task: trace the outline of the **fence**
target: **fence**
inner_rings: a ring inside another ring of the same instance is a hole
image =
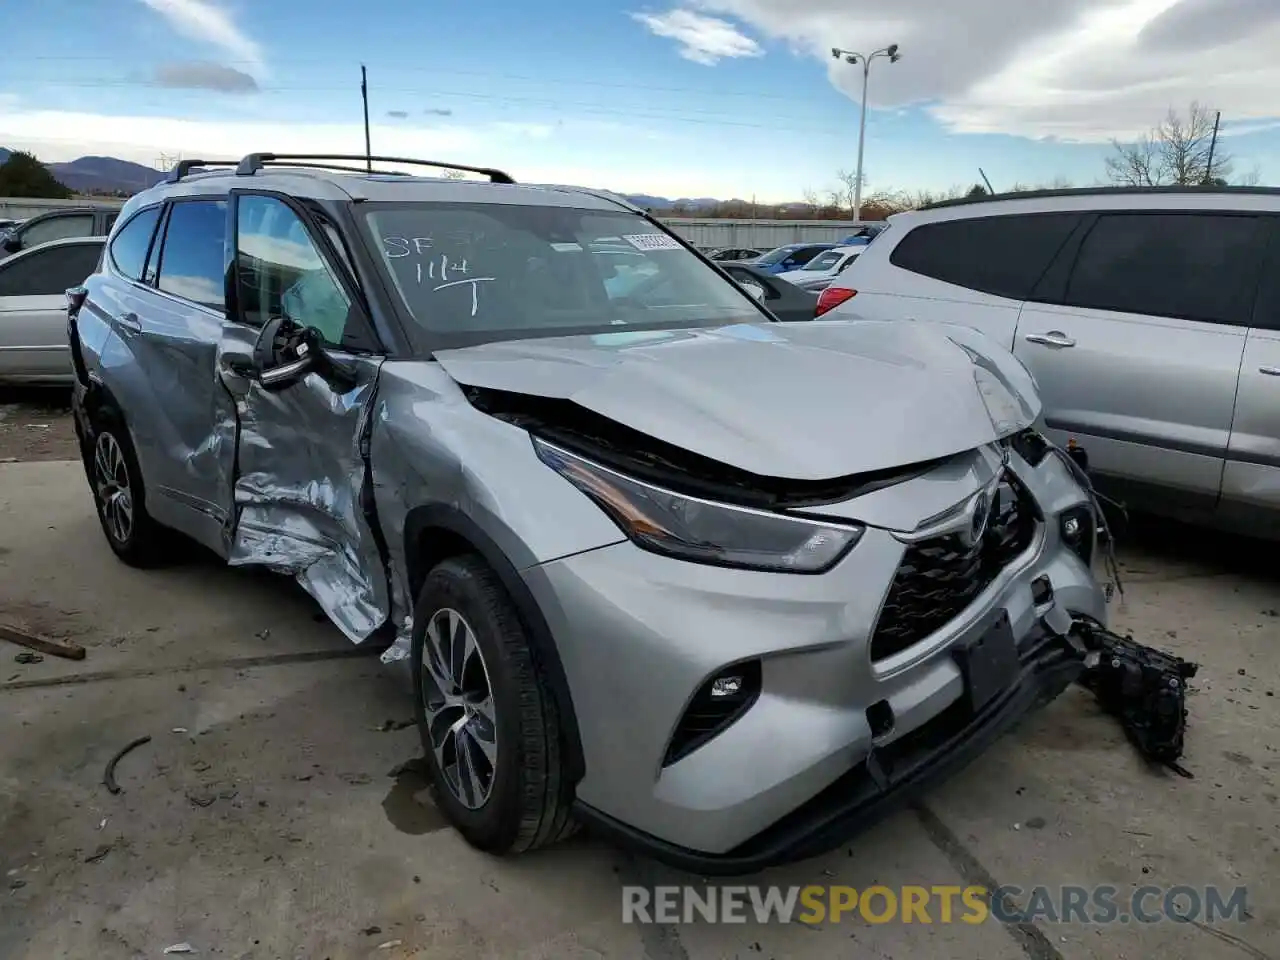
[[[690,243],[703,248],[728,247],[768,249],[796,242],[836,242],[849,235],[858,224],[851,221],[826,221],[695,218],[664,218],[666,225]],[[88,203],[121,206],[124,200],[101,198],[68,200],[11,198],[0,198],[0,219],[24,219],[49,211]]]

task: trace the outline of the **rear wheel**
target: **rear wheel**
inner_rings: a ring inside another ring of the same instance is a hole
[[[141,475],[131,441],[122,421],[116,414],[103,413],[96,418],[86,467],[102,529],[112,550],[125,563],[140,567],[152,567],[165,560],[167,543],[165,532],[147,513]]]
[[[537,663],[514,605],[495,573],[477,556],[461,556],[444,561],[430,572],[416,605],[412,658],[415,692],[415,714],[438,806],[471,845],[495,854],[521,853],[553,842],[572,832],[571,793],[562,768],[561,732],[555,701]]]

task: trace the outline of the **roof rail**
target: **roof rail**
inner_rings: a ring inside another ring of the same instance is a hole
[[[236,161],[210,161],[199,159],[185,159],[178,162],[166,177],[165,182],[170,183],[176,183],[185,177],[194,169],[212,167],[231,167],[236,165]]]
[[[1231,185],[1226,186],[1210,185],[1168,185],[1139,187],[1119,186],[1107,186],[1037,190],[978,195],[940,201],[923,206],[919,210],[931,210],[997,201],[1028,199],[1043,199],[1091,196],[1166,195],[1226,194],[1275,196],[1280,194],[1280,188],[1275,187]]]
[[[352,161],[366,163],[366,168],[355,171],[362,173],[380,173],[371,169],[372,162],[408,164],[469,172],[485,175],[494,183],[514,184],[515,180],[509,174],[497,169],[412,158],[338,154],[289,154],[253,153],[245,156],[236,167],[236,174],[240,176],[250,176],[270,165],[299,165],[291,161]],[[325,163],[310,163],[305,165],[322,169],[335,169],[351,172],[354,168]]]

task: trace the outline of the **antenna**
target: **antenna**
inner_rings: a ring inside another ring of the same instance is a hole
[[[371,154],[368,100],[367,76],[366,67],[362,63],[361,68],[361,92],[363,104],[365,143],[366,166],[368,174],[373,172]]]

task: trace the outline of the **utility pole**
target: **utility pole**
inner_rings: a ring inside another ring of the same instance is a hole
[[[892,63],[896,63],[901,58],[898,44],[892,44],[868,55],[833,47],[831,51],[834,59],[843,59],[850,64],[863,66],[863,78],[860,127],[853,216],[855,222],[860,221],[862,200],[864,147],[867,111],[867,97],[871,62],[878,57],[885,57]]]
[[[1207,166],[1204,178],[1204,185],[1208,185],[1211,181],[1213,177],[1213,165],[1220,124],[1221,112],[1217,111],[1216,113]]]
[[[367,75],[366,68],[362,63],[361,68],[361,91],[363,106],[366,164],[368,173],[372,173],[370,134],[368,102]]]

